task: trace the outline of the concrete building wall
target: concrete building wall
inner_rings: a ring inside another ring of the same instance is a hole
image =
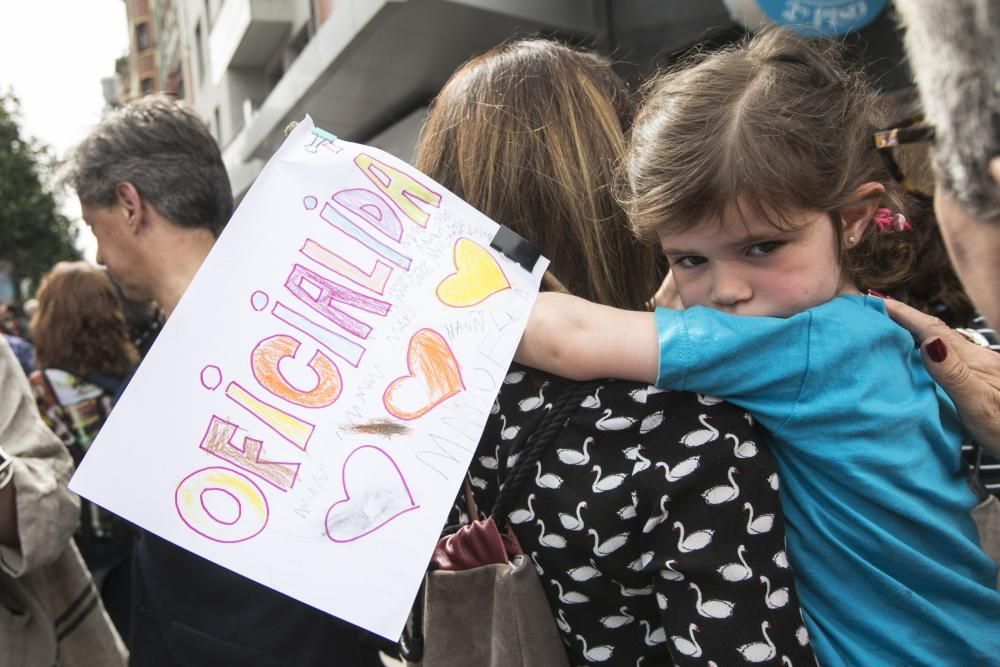
[[[128,89],[132,95],[139,96],[155,92],[159,89],[156,55],[156,38],[150,0],[126,0],[126,13],[128,22],[130,50],[129,84]]]
[[[208,122],[221,144],[237,196],[241,195],[282,139],[285,125],[309,113],[319,126],[347,139],[379,145],[404,159],[411,159],[426,106],[453,70],[465,60],[511,37],[545,33],[610,54],[624,76],[637,82],[702,39],[724,44],[746,33],[731,17],[722,0],[671,2],[661,0],[126,0],[133,10],[129,21],[149,13],[149,3],[173,4],[177,37],[166,39],[181,66],[184,96]],[[885,15],[853,37],[859,44],[857,57],[891,89],[907,83],[899,42],[890,18]],[[161,63],[160,72],[176,71],[176,66]]]

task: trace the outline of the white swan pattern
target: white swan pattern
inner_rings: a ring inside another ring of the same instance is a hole
[[[792,637],[801,620],[791,590],[791,575],[776,515],[777,497],[767,496],[779,484],[768,463],[757,463],[761,449],[738,412],[722,418],[718,400],[704,396],[700,407],[692,396],[687,414],[662,408],[685,395],[667,394],[653,386],[643,389],[609,383],[586,394],[578,410],[529,475],[528,486],[508,518],[532,559],[554,608],[556,625],[569,649],[570,663],[658,665],[665,646],[702,664],[778,663],[810,664],[796,639],[807,643],[805,627]],[[543,409],[551,409],[560,395],[551,382],[544,383],[529,375],[514,378],[519,388],[506,390],[491,408],[491,448],[478,447],[470,474],[476,476],[477,497],[482,484],[494,488],[514,466]],[[672,624],[664,625],[649,609],[668,612]],[[718,651],[720,633],[726,637],[728,656]],[[687,511],[698,503],[702,512]]]

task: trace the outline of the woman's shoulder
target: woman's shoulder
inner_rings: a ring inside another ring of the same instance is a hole
[[[692,392],[663,389],[654,385],[623,380],[604,379],[589,382],[590,392],[581,400],[580,409],[594,411],[600,415],[609,410],[608,420],[618,415],[640,420],[636,427],[643,431],[641,420],[648,417],[646,429],[661,416],[670,415],[673,422],[698,423],[699,415],[725,421],[735,429],[745,425],[753,429],[753,421],[746,411],[719,398]],[[499,389],[496,408],[501,412],[520,406],[537,403],[543,406],[565,392],[583,384],[539,370],[516,364],[511,365]],[[612,425],[621,425],[622,420],[609,425],[605,420],[603,430]]]
[[[747,411],[717,397],[691,392],[662,389],[653,385],[628,381],[606,379],[587,383],[587,390],[580,395],[579,405],[567,424],[577,435],[592,434],[605,441],[626,443],[667,442],[682,444],[695,442],[700,438],[737,439],[759,441],[763,439],[754,419]],[[514,363],[510,368],[499,391],[491,416],[497,420],[496,429],[531,428],[545,408],[552,406],[569,392],[579,389],[583,384]]]

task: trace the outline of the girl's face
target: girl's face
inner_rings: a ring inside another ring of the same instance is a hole
[[[703,223],[682,233],[660,235],[661,246],[670,263],[680,297],[685,307],[700,305],[737,315],[786,317],[826,302],[840,294],[857,292],[852,285],[843,284],[835,230],[827,213],[818,211],[797,211],[786,215],[787,224],[795,231],[781,231],[766,221],[749,216],[740,216],[736,207],[729,207],[721,224]]]

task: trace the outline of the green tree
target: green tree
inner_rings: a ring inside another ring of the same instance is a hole
[[[35,140],[22,135],[20,127],[20,102],[12,93],[0,91],[0,261],[11,262],[16,293],[24,281],[28,284],[29,292],[33,292],[41,276],[60,260],[81,258],[75,245],[76,233],[71,221],[58,211],[56,198],[44,181],[44,177],[51,172],[53,161],[47,148]]]

